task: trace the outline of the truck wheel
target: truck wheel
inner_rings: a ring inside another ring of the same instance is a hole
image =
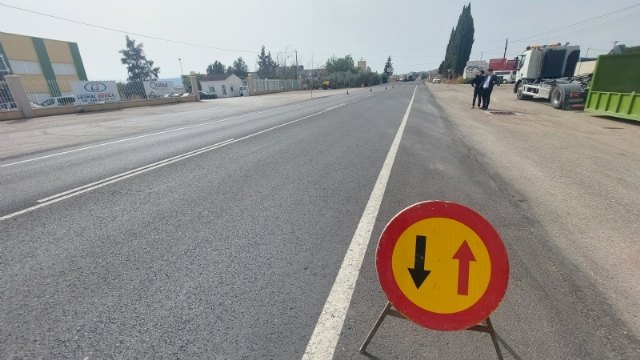
[[[551,105],[556,109],[564,109],[565,93],[564,89],[557,87],[556,87],[552,90],[551,97]]]
[[[530,99],[531,97],[531,96],[523,94],[523,89],[524,85],[523,83],[519,83],[517,88],[516,95],[517,99],[519,100],[523,100]]]

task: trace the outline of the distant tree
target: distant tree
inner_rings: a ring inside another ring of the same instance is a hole
[[[213,63],[208,65],[206,71],[208,75],[221,74],[225,74],[226,66],[217,60]]]
[[[126,48],[119,51],[119,53],[123,55],[121,59],[121,63],[127,66],[128,81],[133,81],[156,80],[160,71],[160,67],[153,67],[154,63],[152,60],[148,60],[144,52],[142,43],[136,44],[136,40],[130,39],[127,34],[126,39]]]
[[[356,69],[354,61],[350,54],[342,58],[337,58],[333,56],[327,60],[325,67],[326,71],[330,74],[332,73],[345,72],[355,73]]]
[[[261,78],[275,78],[276,76],[275,72],[277,66],[275,62],[272,57],[270,52],[267,53],[263,44],[260,53],[257,60],[257,75]]]
[[[446,51],[445,58],[438,69],[440,74],[444,74],[451,70],[454,76],[462,74],[469,58],[474,40],[474,33],[475,31],[473,18],[471,14],[471,6],[469,3],[467,6],[463,6],[463,10],[459,17],[456,27],[452,29]]]
[[[381,83],[388,83],[389,79],[389,77],[388,73],[384,72],[380,75],[380,79]]]
[[[247,65],[242,58],[243,57],[239,57],[233,64],[233,67],[228,67],[233,69],[233,73],[237,76],[243,79],[247,77],[248,73],[248,67]]]
[[[389,56],[386,62],[384,67],[383,74],[387,74],[388,75],[387,78],[388,80],[388,76],[392,75],[393,73],[392,61],[390,56]],[[385,80],[384,82],[386,82]]]

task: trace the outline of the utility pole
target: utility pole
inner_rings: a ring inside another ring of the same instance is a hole
[[[505,43],[505,47],[504,51],[503,58],[506,58],[506,54],[508,46],[508,38],[507,38]]]

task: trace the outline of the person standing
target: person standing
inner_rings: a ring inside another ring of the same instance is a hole
[[[483,105],[482,110],[487,110],[490,102],[491,93],[493,89],[493,87],[497,80],[497,77],[493,73],[493,69],[488,69],[487,74],[482,84],[482,100]]]
[[[472,103],[472,109],[475,108],[476,101],[476,97],[477,99],[478,108],[481,108],[482,100],[482,85],[484,81],[485,77],[484,74],[484,70],[480,70],[479,74],[476,74],[475,78],[472,80],[471,85],[474,89],[474,91]]]

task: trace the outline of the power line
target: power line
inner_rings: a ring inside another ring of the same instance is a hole
[[[605,17],[625,11],[633,8],[640,7],[640,3],[636,3],[638,4],[631,5],[621,9],[616,10],[594,17],[590,18],[568,25],[563,26],[541,33],[510,41],[511,44],[516,43],[531,39],[537,37],[545,35],[565,29],[591,22]],[[489,50],[489,52],[502,47],[497,47]]]
[[[260,53],[257,51],[222,48],[213,46],[191,43],[182,41],[163,38],[117,29],[99,25],[91,24],[85,22],[36,11],[15,6],[0,2],[0,5],[9,8],[42,16],[49,17],[55,19],[100,29],[130,35],[166,42],[191,46],[231,52],[254,53]]]

